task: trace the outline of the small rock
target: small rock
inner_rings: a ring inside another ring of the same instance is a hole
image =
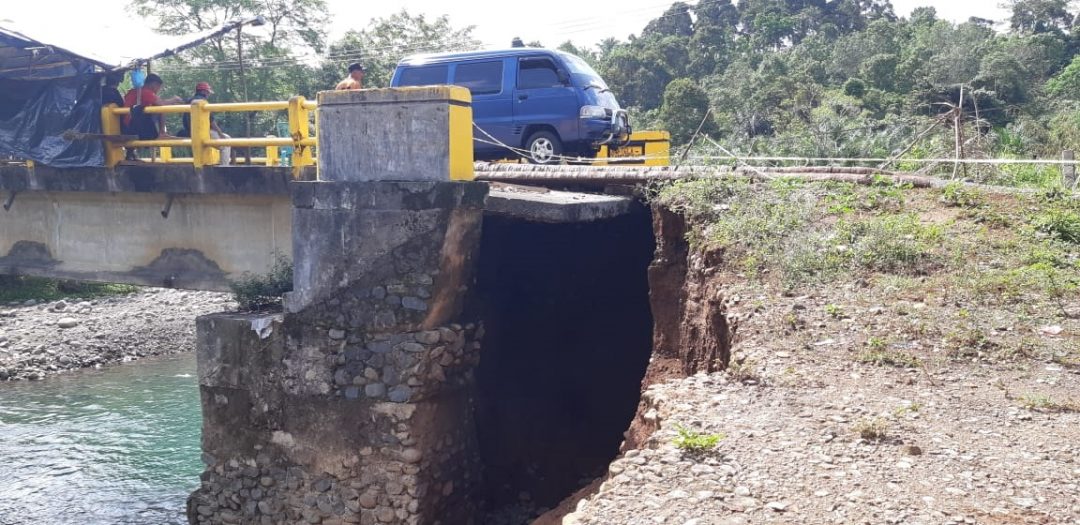
[[[426,302],[419,298],[409,296],[411,297],[405,297],[401,299],[401,303],[402,307],[410,310],[421,311],[425,311],[429,308]]]
[[[1060,335],[1063,331],[1062,327],[1058,325],[1048,325],[1040,328],[1040,332],[1045,335],[1052,336],[1056,336]]]
[[[778,512],[786,512],[788,505],[783,502],[771,502],[767,504],[766,503],[766,507],[771,510]]]
[[[429,345],[438,343],[441,337],[440,332],[436,330],[430,330],[416,333],[414,337],[418,343],[427,344]]]
[[[377,503],[376,495],[370,492],[366,492],[361,494],[358,500],[361,507],[368,509],[372,509],[376,507]]]
[[[399,344],[396,348],[402,351],[413,353],[418,353],[423,352],[427,349],[423,345],[413,342],[407,342],[400,345]]]
[[[422,458],[422,453],[420,450],[413,448],[406,448],[402,453],[402,459],[407,463],[414,464],[419,462]]]
[[[365,386],[365,395],[370,398],[381,398],[386,395],[386,385],[382,383],[375,383]]]
[[[903,453],[912,456],[917,456],[922,455],[923,452],[921,448],[915,445],[905,445],[902,449]]]
[[[328,333],[329,338],[333,340],[341,340],[345,339],[346,335],[345,331],[340,329],[331,329]]]
[[[391,402],[398,403],[405,403],[409,401],[412,396],[412,390],[410,387],[403,385],[399,385],[390,390],[388,397]]]
[[[66,317],[61,319],[57,322],[57,326],[62,329],[67,329],[76,327],[79,323],[75,318]]]

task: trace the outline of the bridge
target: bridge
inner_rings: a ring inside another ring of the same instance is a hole
[[[295,134],[282,138],[210,140],[199,123],[191,139],[108,143],[104,167],[61,169],[27,163],[0,165],[0,273],[225,291],[239,276],[267,272],[279,252],[294,261],[294,285],[281,313],[227,313],[198,319],[198,370],[203,409],[203,477],[187,508],[190,523],[464,523],[475,519],[485,501],[514,498],[525,489],[554,504],[590,470],[612,459],[632,414],[653,343],[646,271],[655,249],[649,215],[632,195],[558,191],[477,180],[478,175],[498,180],[517,167],[474,165],[469,91],[447,86],[321,93],[317,105],[300,99],[256,107],[315,114],[318,139],[305,134],[307,118],[295,117]],[[216,166],[215,147],[293,147],[293,166],[254,165]],[[189,160],[158,153],[156,162],[123,162],[123,147],[192,148]],[[573,412],[551,410],[537,391],[566,389],[582,399]],[[212,111],[248,111],[256,105],[147,108],[150,113],[187,111],[205,125]],[[128,110],[106,107],[102,118],[115,121]],[[568,378],[561,362],[570,358],[579,372]],[[543,471],[523,478],[526,466],[538,464]]]
[[[317,141],[310,122],[318,126],[317,103],[298,96],[286,101],[216,104],[198,100],[189,105],[145,107],[150,115],[190,115],[192,137],[149,140],[123,139],[119,121],[132,111],[110,105],[101,109],[105,165],[100,168],[57,169],[28,162],[0,164],[0,194],[5,212],[0,223],[0,273],[207,290],[228,290],[229,284],[244,275],[266,272],[278,255],[292,256],[292,182],[317,182]],[[499,185],[485,199],[489,213],[549,222],[593,220],[625,213],[632,200],[626,197],[574,193],[523,191]],[[474,177],[470,147],[472,129],[455,129],[458,152],[436,151],[408,136],[389,137],[362,146],[378,160],[369,164],[371,170],[402,170],[394,168],[433,159],[454,159],[450,179],[467,180]],[[287,113],[289,137],[211,138],[209,121],[213,113],[276,111]],[[634,137],[642,164],[666,164],[667,135],[648,132]],[[219,166],[218,150],[223,147],[258,148],[264,153],[241,165]],[[125,162],[125,148],[150,148],[155,154],[139,162]],[[191,157],[174,157],[173,147],[191,150]],[[608,157],[605,148],[598,163],[627,161]],[[400,146],[391,153],[388,144]]]

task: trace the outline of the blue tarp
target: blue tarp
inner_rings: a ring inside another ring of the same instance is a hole
[[[39,42],[20,34],[0,28],[0,157],[11,157],[57,167],[101,166],[105,163],[101,143],[96,140],[67,141],[62,135],[68,131],[93,134],[101,134],[100,103],[101,73],[95,72],[106,65],[95,60]]]

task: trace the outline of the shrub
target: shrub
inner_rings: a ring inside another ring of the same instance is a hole
[[[1033,219],[1033,226],[1038,230],[1056,239],[1073,244],[1080,244],[1080,213],[1071,210],[1052,208],[1042,212]]]
[[[267,274],[257,275],[246,273],[237,281],[230,283],[230,287],[240,308],[246,310],[263,310],[281,307],[282,295],[292,290],[293,268],[292,262],[282,254],[278,253],[270,270]]]
[[[976,189],[968,189],[963,183],[957,182],[951,182],[942,190],[942,201],[949,206],[967,208],[978,208],[984,205],[985,201],[985,197],[982,192]]]
[[[701,454],[714,449],[725,436],[722,434],[703,434],[679,425],[675,425],[675,429],[678,435],[672,443],[678,448],[684,451],[697,454]]]
[[[887,421],[881,418],[873,418],[871,419],[865,419],[861,420],[854,425],[852,430],[863,439],[869,441],[881,441],[888,437],[888,429],[889,425]]]

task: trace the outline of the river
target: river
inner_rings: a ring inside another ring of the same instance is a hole
[[[184,505],[188,493],[198,486],[201,469],[199,441],[201,422],[194,352],[176,356],[150,359],[103,369],[78,371],[35,382],[0,382],[0,525],[45,524],[97,525],[132,524],[170,525],[185,524]]]

